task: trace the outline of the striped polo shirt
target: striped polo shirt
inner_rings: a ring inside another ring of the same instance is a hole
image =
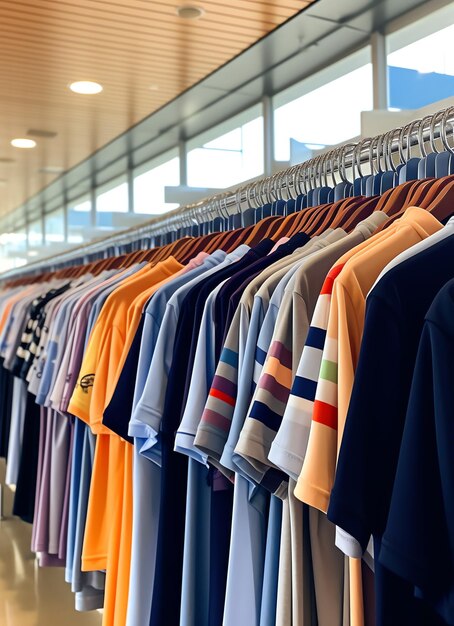
[[[344,264],[336,263],[329,272],[324,282],[316,304],[306,341],[304,346],[279,430],[273,442],[268,456],[269,460],[297,481],[304,460],[311,423],[317,383],[319,377],[328,321],[333,285]],[[388,218],[383,212],[376,212],[357,226],[353,232],[344,239],[338,248],[349,246],[353,248],[369,238],[375,229]],[[336,252],[333,247],[333,257]]]
[[[346,232],[339,229],[331,234],[331,244],[307,257],[298,267],[285,289],[272,339],[261,375],[241,434],[235,451],[248,461],[260,475],[260,482],[273,491],[280,488],[282,481],[286,482],[287,477],[273,471],[274,467],[267,458],[270,448],[283,416],[298,362],[306,339],[309,322],[324,279],[332,264],[333,256],[332,252],[346,236]],[[334,252],[334,260],[344,251],[342,247],[340,252]]]
[[[252,393],[250,388],[253,383],[253,367],[254,359],[260,350],[256,350],[257,342],[274,289],[296,260],[305,255],[313,244],[313,239],[295,253],[278,261],[262,272],[253,280],[243,293],[226,337],[202,417],[196,434],[195,445],[208,456],[211,462],[220,461],[223,467],[236,472],[236,468],[230,460],[241,428],[235,428],[236,436],[232,433],[234,443],[227,444],[231,437],[231,429],[236,414],[235,424],[238,420],[243,424]],[[269,330],[270,338],[274,325],[275,315]],[[224,457],[225,447],[230,450],[230,454]],[[278,304],[275,309],[277,316]]]

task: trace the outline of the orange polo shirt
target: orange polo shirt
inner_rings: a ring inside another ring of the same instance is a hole
[[[132,520],[132,457],[129,445],[102,424],[102,416],[117,382],[122,362],[125,358],[140,320],[140,315],[131,318],[130,307],[139,300],[143,305],[156,289],[164,282],[172,278],[183,266],[170,256],[165,261],[143,268],[116,288],[106,301],[91,334],[78,378],[78,382],[70,402],[69,411],[87,421],[94,432],[98,434],[90,491],[82,559],[83,569],[107,569],[105,604],[103,624],[123,624],[122,615],[126,616],[127,592],[129,581],[129,570],[131,533],[128,529]]]

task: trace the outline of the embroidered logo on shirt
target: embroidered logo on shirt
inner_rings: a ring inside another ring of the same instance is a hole
[[[80,381],[80,386],[82,389],[83,393],[88,393],[88,388],[93,386],[95,374],[88,374],[84,376],[83,376]]]

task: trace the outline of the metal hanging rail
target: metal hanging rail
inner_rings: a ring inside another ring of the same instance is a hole
[[[112,246],[120,246],[137,241],[142,238],[165,234],[184,227],[209,221],[215,217],[240,213],[247,208],[256,208],[266,203],[281,199],[288,200],[322,185],[336,185],[338,181],[350,182],[346,175],[349,169],[351,180],[363,174],[364,165],[370,174],[386,170],[396,170],[397,164],[404,164],[412,157],[412,148],[416,147],[421,156],[446,150],[454,154],[454,144],[450,145],[448,136],[454,137],[454,107],[450,107],[416,120],[401,128],[397,128],[372,138],[366,138],[357,143],[348,143],[320,155],[303,163],[279,172],[269,177],[241,186],[232,192],[226,192],[177,209],[162,216],[155,217],[143,224],[91,242],[62,253],[33,262],[0,275],[0,281],[59,266],[75,259],[83,259],[87,261],[94,255]]]

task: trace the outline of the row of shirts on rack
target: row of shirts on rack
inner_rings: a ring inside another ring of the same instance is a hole
[[[369,626],[454,624],[450,432],[454,243],[449,196],[451,178],[403,184],[380,198],[350,198],[283,217],[267,218],[250,228],[180,240],[168,246],[6,285],[0,295],[1,409],[0,450],[7,458],[7,482],[16,485],[14,513],[33,523],[32,547],[43,565],[62,566],[76,596],[77,610],[103,609],[104,626],[274,626]]]

